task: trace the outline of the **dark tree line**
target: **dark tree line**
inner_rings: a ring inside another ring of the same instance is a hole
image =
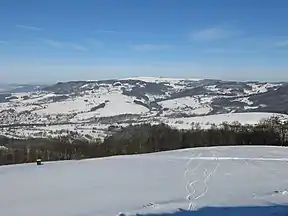
[[[129,126],[109,137],[106,137],[104,141],[90,142],[84,139],[75,139],[72,135],[51,139],[33,139],[21,140],[9,139],[4,137],[0,138],[0,165],[34,162],[40,157],[43,161],[68,160],[74,160],[88,158],[103,157],[116,155],[137,154],[163,151],[187,148],[215,146],[240,145],[263,145],[288,146],[288,121],[284,122],[279,119],[274,117],[263,121],[256,125],[242,125],[237,122],[230,124],[224,123],[219,127],[213,126],[209,129],[201,129],[197,124],[192,126],[191,130],[180,130],[174,129],[165,124],[155,125],[145,124],[133,126]]]

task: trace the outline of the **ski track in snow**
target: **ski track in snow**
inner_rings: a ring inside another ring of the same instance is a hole
[[[204,160],[210,161],[217,160],[221,161],[221,160],[225,161],[226,160],[230,160],[241,161],[241,160],[245,161],[246,164],[251,161],[275,161],[284,162],[288,162],[288,158],[268,158],[262,157],[264,158],[254,157],[256,158],[248,157],[249,158],[243,157],[197,157],[193,158],[181,157],[171,157],[167,156],[166,159],[173,159],[178,160],[176,159],[182,160],[186,160],[188,159],[192,161],[193,160]],[[161,157],[160,155],[159,157]]]
[[[242,159],[246,166],[256,165],[254,166],[258,167],[258,165],[254,163],[262,161],[288,162],[288,158],[281,158],[259,157],[220,157],[216,156],[215,152],[211,152],[214,156],[202,156],[202,153],[197,154],[196,156],[187,158],[188,157],[174,157],[170,159],[180,159],[189,160],[185,164],[186,170],[185,168],[184,177],[186,181],[186,185],[185,188],[188,195],[187,195],[186,199],[189,203],[188,210],[196,210],[196,201],[204,197],[208,193],[209,189],[209,181],[211,178],[217,171],[220,166],[219,161],[225,161],[230,160],[241,161]],[[202,166],[204,161],[218,161],[212,171],[208,173],[208,169],[204,166],[203,169],[204,169],[203,174],[204,180],[200,180],[198,175],[195,175],[195,172]],[[195,184],[200,182],[204,184],[204,189],[202,193],[195,197],[196,191],[197,193],[197,188]],[[192,161],[200,161],[191,169],[190,165]],[[276,171],[269,169],[268,171],[272,175],[276,175]],[[159,207],[159,205],[151,203],[149,206],[155,206]],[[188,178],[188,174],[192,175],[194,178]],[[167,155],[165,157],[167,160]],[[256,196],[253,197],[256,198]],[[198,176],[198,180],[197,177]]]
[[[188,194],[187,198],[185,199],[190,202],[189,205],[188,209],[191,209],[192,205],[193,207],[194,205],[193,201],[191,201],[191,198],[196,191],[195,187],[193,187],[193,183],[194,184],[199,181],[196,180],[192,181],[188,179],[187,175],[189,171],[189,166],[192,161],[193,157],[191,157],[185,165],[186,167],[186,169],[184,173],[184,178],[185,178],[187,182],[186,186],[186,190]],[[199,162],[191,171],[192,174],[194,174],[196,170],[200,167],[201,163]],[[199,153],[196,157],[197,158],[201,156],[203,154]],[[191,188],[194,191],[192,192],[191,193]]]
[[[195,194],[197,190],[196,186],[193,185],[201,181],[199,180],[194,180],[188,179],[187,175],[189,172],[189,166],[192,160],[193,161],[195,159],[199,159],[202,154],[200,153],[195,157],[193,157],[189,158],[188,162],[185,164],[186,168],[185,173],[184,171],[184,176],[187,182],[186,186],[186,190],[188,194],[188,195],[186,198],[187,202],[188,200],[189,202],[188,210],[195,210],[196,205],[196,201],[201,198],[205,196],[208,192],[209,188],[208,182],[209,182],[211,176],[216,172],[220,165],[219,161],[212,171],[208,174],[208,170],[205,166],[203,174],[204,178],[203,182],[204,186],[204,190],[200,195],[196,196],[195,195]],[[195,174],[195,173],[203,163],[199,162],[190,172],[190,173]],[[217,158],[215,153],[213,153],[213,157],[217,160],[219,159]]]

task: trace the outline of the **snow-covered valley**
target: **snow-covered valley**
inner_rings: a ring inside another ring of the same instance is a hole
[[[150,216],[154,215],[205,216],[210,215],[221,216],[225,215],[234,216],[244,215],[249,216],[255,215],[268,216],[272,215],[285,216],[288,212],[287,204],[288,200],[287,176],[288,149],[281,147],[267,147],[243,146],[241,147],[218,147],[189,149],[149,154],[128,156],[120,156],[96,159],[73,161],[51,162],[45,162],[43,166],[36,166],[36,164],[23,164],[0,167],[0,203],[1,215],[7,215],[11,216],[40,214],[44,216],[101,216],[116,216],[121,212],[125,215],[136,216],[142,215]]]
[[[197,124],[205,128],[225,122],[231,123],[237,121],[243,124],[257,124],[260,120],[277,115],[287,119],[287,115],[278,114],[287,112],[288,102],[288,85],[283,83],[235,82],[229,81],[189,79],[157,78],[153,77],[140,77],[117,80],[83,81],[77,81],[58,83],[54,85],[34,88],[30,87],[28,91],[20,90],[14,91],[10,89],[0,93],[0,133],[5,136],[18,138],[37,137],[52,137],[64,135],[70,132],[76,132],[81,136],[85,136],[89,139],[98,138],[102,139],[113,130],[118,130],[130,124],[149,123],[153,124],[164,123],[180,129],[188,129]]]

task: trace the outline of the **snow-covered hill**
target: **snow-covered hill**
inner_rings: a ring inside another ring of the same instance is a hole
[[[104,137],[107,133],[107,128],[112,125],[122,126],[144,122],[156,123],[163,122],[181,128],[189,128],[193,122],[208,125],[225,121],[232,122],[236,120],[242,123],[255,122],[272,115],[263,112],[278,112],[283,113],[288,111],[288,83],[237,82],[216,80],[183,79],[148,77],[139,77],[116,80],[82,81],[60,82],[54,85],[34,88],[27,91],[16,91],[0,93],[0,111],[1,133],[7,136],[25,137],[30,136],[39,137],[52,136],[67,133],[72,130],[91,137]],[[242,113],[249,112],[249,118],[239,118],[238,114],[234,115],[230,113]],[[264,114],[252,114],[252,112],[260,112]],[[227,114],[218,116],[220,114]]]
[[[41,166],[34,164],[25,164],[0,167],[0,203],[1,215],[17,216],[21,215],[62,216],[116,216],[121,212],[125,215],[143,215],[150,216],[154,215],[197,216],[211,215],[220,216],[237,216],[241,215],[252,216],[258,215],[265,216],[275,215],[282,216],[287,215],[288,209],[287,167],[288,157],[288,149],[280,147],[243,147],[226,147],[190,149],[142,155],[124,156],[75,161],[48,162]]]

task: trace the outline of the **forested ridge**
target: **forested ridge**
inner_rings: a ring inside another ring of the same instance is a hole
[[[44,161],[69,160],[102,157],[118,155],[135,154],[147,153],[195,147],[223,146],[232,145],[263,145],[288,146],[288,121],[281,121],[277,116],[269,119],[261,121],[256,125],[241,125],[238,121],[231,124],[224,123],[218,127],[213,126],[209,129],[202,129],[199,125],[195,124],[188,130],[179,130],[172,128],[165,124],[155,125],[145,124],[133,126],[129,126],[120,131],[116,132],[111,136],[107,137],[102,141],[98,140],[93,142],[83,139],[75,138],[72,133],[66,136],[50,139],[30,139],[22,140],[12,139],[5,137],[0,137],[0,165],[23,163],[33,162],[40,158]]]

